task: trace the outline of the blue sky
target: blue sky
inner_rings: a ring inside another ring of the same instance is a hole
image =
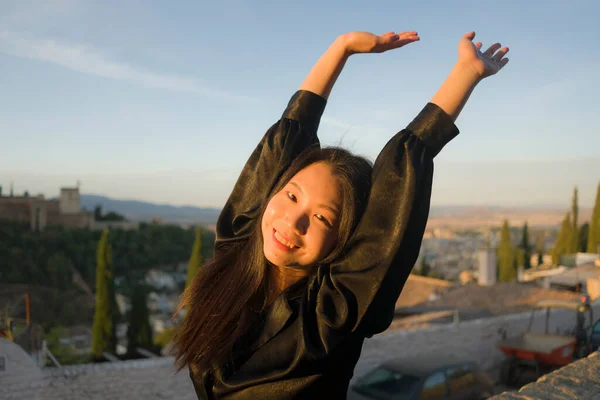
[[[323,144],[340,144],[372,159],[394,133],[403,128],[433,95],[456,60],[456,44],[463,33],[474,29],[485,47],[496,40],[510,47],[508,67],[479,86],[456,123],[462,133],[437,158],[432,204],[525,205],[569,205],[573,186],[578,185],[581,207],[591,207],[600,178],[600,119],[598,113],[600,54],[597,50],[599,5],[594,1],[422,1],[413,3],[384,1],[178,1],[0,0],[0,184],[5,194],[12,180],[16,192],[44,193],[48,197],[57,195],[60,186],[72,186],[80,179],[82,192],[180,205],[222,206],[246,159],[266,129],[278,119],[287,102],[319,56],[339,34],[357,29],[375,32],[418,30],[422,41],[390,53],[352,56],[331,95],[319,133]]]

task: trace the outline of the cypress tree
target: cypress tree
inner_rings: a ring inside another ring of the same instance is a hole
[[[543,232],[539,234],[536,248],[538,255],[538,266],[544,265],[543,264],[543,256],[545,251],[544,244],[544,234]]]
[[[578,241],[579,237],[578,230],[578,192],[577,187],[575,187],[572,199],[572,210],[571,208],[572,225],[570,230],[568,250],[569,255],[578,251]]]
[[[528,226],[527,222],[525,222],[523,228],[523,234],[522,238],[521,247],[523,251],[523,258],[524,256],[523,263],[520,265],[523,265],[524,269],[528,269],[531,268],[531,261],[530,263],[531,255],[531,247],[529,243],[529,239]]]
[[[583,224],[579,230],[578,245],[577,251],[585,253],[587,249],[587,245],[589,232],[589,223],[587,222]]]
[[[505,220],[501,231],[500,243],[497,251],[498,265],[499,281],[504,282],[510,282],[514,280],[516,276],[515,265],[515,256],[513,247],[511,241],[510,232],[510,228],[507,220]]]
[[[140,347],[149,350],[153,348],[152,331],[149,319],[149,311],[147,305],[147,288],[142,285],[136,285],[133,291],[131,301],[131,306],[129,322],[127,333],[128,343],[127,348],[127,352],[130,356],[136,354],[136,348]]]
[[[587,253],[598,253],[598,245],[600,245],[600,185],[599,183],[597,190],[596,198],[590,222],[587,244]]]
[[[565,215],[563,219],[560,232],[559,233],[553,249],[552,256],[553,264],[558,265],[562,256],[568,253],[570,243],[572,224],[571,219],[570,212]]]
[[[114,352],[115,342],[113,320],[114,294],[112,288],[111,253],[111,248],[108,239],[109,230],[105,230],[102,234],[101,238],[98,244],[96,256],[96,284],[95,311],[93,324],[92,343],[92,355],[95,360],[102,359],[104,352]]]
[[[186,282],[186,287],[189,285],[196,274],[201,267],[203,262],[202,259],[202,228],[197,226],[195,233],[195,238],[194,242],[188,265],[187,277]]]

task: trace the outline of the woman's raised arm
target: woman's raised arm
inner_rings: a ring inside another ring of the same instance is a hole
[[[473,43],[472,41],[475,37],[475,32],[471,32],[464,35],[459,42],[458,49],[458,60],[445,81],[431,100],[431,103],[435,104],[444,111],[455,121],[466,103],[476,85],[483,79],[487,77],[495,74],[510,61],[504,57],[509,50],[508,47],[501,48],[500,43],[494,43],[483,54],[480,50],[482,46],[481,42]]]
[[[262,205],[269,196],[282,174],[299,154],[310,146],[319,145],[317,129],[329,95],[349,56],[358,53],[377,53],[401,47],[418,39],[416,32],[406,32],[398,34],[391,32],[379,36],[365,32],[353,32],[339,36],[315,64],[298,90],[292,97],[280,120],[269,129],[251,155],[241,173],[219,217],[217,224],[217,239],[215,245],[217,249],[229,242],[234,242],[249,237]]]
[[[352,32],[339,36],[317,62],[311,70],[300,87],[300,90],[304,90],[312,92],[328,99],[332,89],[349,56],[359,53],[381,53],[390,50],[399,48],[405,45],[420,40],[416,31],[398,33],[390,32],[381,35],[377,35],[366,32]]]
[[[481,44],[471,44],[474,32],[463,36],[459,44],[459,58],[457,64],[431,101],[409,125],[390,140],[379,155],[374,165],[372,187],[368,204],[354,236],[348,243],[343,257],[332,264],[329,269],[320,269],[317,281],[318,296],[314,296],[321,335],[325,344],[330,330],[358,331],[368,336],[381,332],[389,326],[394,316],[395,304],[419,254],[429,212],[434,166],[433,159],[449,141],[459,133],[454,122],[475,86],[484,78],[499,71],[508,62],[503,58],[508,50],[495,43],[484,54],[479,51]]]

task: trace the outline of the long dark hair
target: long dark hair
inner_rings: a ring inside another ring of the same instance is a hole
[[[235,344],[267,306],[272,293],[273,282],[268,282],[268,263],[263,252],[263,242],[260,219],[258,220],[249,239],[217,250],[213,258],[203,266],[181,296],[177,313],[185,308],[185,316],[175,333],[173,341],[177,369],[181,369],[187,365],[193,370],[202,371],[230,360]],[[370,162],[341,148],[333,147],[322,149],[316,146],[300,154],[283,174],[263,205],[260,214],[261,218],[271,197],[280,191],[301,169],[318,162],[326,163],[339,182],[342,192],[342,208],[337,242],[333,250],[320,264],[326,264],[343,255],[344,247],[354,230],[365,208],[370,190],[372,167]]]

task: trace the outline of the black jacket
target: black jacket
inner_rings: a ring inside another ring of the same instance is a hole
[[[435,105],[429,103],[409,125],[390,140],[375,161],[370,199],[356,232],[347,245],[344,257],[328,265],[319,267],[316,274],[290,287],[275,300],[252,330],[242,361],[234,370],[224,367],[202,373],[190,373],[199,399],[344,399],[365,338],[385,330],[392,321],[396,301],[418,256],[428,216],[433,173],[433,157],[459,132],[451,118]],[[215,250],[232,241],[247,240],[253,228],[263,201],[268,198],[279,178],[297,155],[318,141],[316,133],[327,100],[309,91],[298,91],[291,99],[281,119],[269,129],[247,162],[218,220]]]

